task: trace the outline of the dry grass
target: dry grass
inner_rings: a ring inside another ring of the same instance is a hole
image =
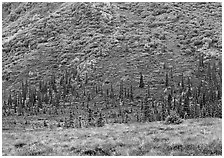
[[[70,129],[53,129],[55,130],[46,129],[42,131],[3,131],[3,155],[19,156],[26,155],[55,155],[59,156],[68,155],[90,155],[105,156],[120,155],[124,156],[147,155],[165,155],[163,156],[172,155],[183,155],[187,156],[192,155],[222,155],[222,144],[221,119],[211,118],[207,118],[205,119],[195,119],[185,120],[182,124],[174,125],[166,125],[162,122],[158,122],[133,124],[120,124],[106,125],[103,127],[96,128]]]

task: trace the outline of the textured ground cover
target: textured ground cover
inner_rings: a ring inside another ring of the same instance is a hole
[[[198,54],[203,52],[205,64],[211,61],[216,62],[221,60],[222,44],[221,28],[222,22],[222,8],[221,3],[31,3],[3,3],[2,42],[2,72],[3,100],[7,98],[9,91],[13,92],[18,91],[22,80],[28,79],[31,86],[38,85],[39,80],[48,79],[53,73],[58,81],[65,69],[77,68],[83,82],[87,73],[89,78],[89,83],[102,84],[105,91],[110,82],[118,93],[119,85],[122,79],[124,86],[134,86],[134,96],[140,98],[145,95],[147,87],[142,89],[138,88],[139,78],[139,71],[144,75],[144,82],[149,85],[152,97],[156,97],[164,91],[165,74],[172,68],[175,81],[179,82],[183,73],[184,77],[195,75],[198,67]],[[3,155],[221,155],[221,119],[202,119],[188,120],[179,125],[164,125],[160,122],[147,123],[111,124],[99,128],[67,129],[57,128],[55,123],[68,114],[71,109],[64,109],[68,111],[56,117],[48,115],[43,115],[25,117],[9,116],[3,117]],[[92,101],[97,103],[97,108],[104,108],[104,97],[99,97]],[[140,100],[135,100],[134,111],[141,106]],[[44,119],[48,120],[49,126],[43,127]],[[89,107],[93,108],[93,102]],[[83,111],[85,111],[85,107],[81,107]],[[114,107],[112,110],[119,111]],[[74,103],[81,106],[81,103]]]
[[[160,155],[161,156],[175,155],[184,156],[196,155],[200,156],[211,155],[222,155],[222,136],[221,119],[213,118],[206,118],[204,119],[193,119],[185,120],[182,124],[176,125],[164,125],[163,122],[140,123],[136,124],[108,124],[103,127],[97,128],[69,129],[65,129],[53,127],[40,130],[33,130],[29,129],[20,131],[16,130],[3,130],[2,138],[3,138],[2,146],[3,155],[13,155],[20,156],[25,155],[29,156],[34,155],[55,155],[59,156],[66,155],[93,155],[110,156],[114,155],[131,156],[137,155],[152,156]]]
[[[3,35],[2,43],[3,51],[2,55],[3,85],[3,97],[7,95],[9,90],[15,91],[19,85],[18,83],[27,77],[32,84],[36,84],[40,79],[47,78],[53,74],[59,77],[65,68],[73,68],[77,66],[80,74],[84,78],[87,72],[93,82],[104,82],[108,81],[115,85],[119,83],[121,78],[127,84],[132,83],[134,86],[139,81],[139,72],[143,73],[145,82],[150,82],[155,94],[158,92],[159,86],[164,78],[165,74],[162,68],[164,63],[169,67],[173,67],[174,76],[177,77],[182,73],[186,76],[190,76],[195,70],[197,65],[198,53],[203,51],[207,62],[213,58],[217,58],[221,59],[221,3],[3,3]]]

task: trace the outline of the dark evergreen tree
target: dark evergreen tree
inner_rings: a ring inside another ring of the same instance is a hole
[[[72,113],[73,112],[70,112],[69,119],[69,127],[73,128],[74,126],[74,117]]]
[[[206,77],[209,82],[211,82],[212,76],[211,67],[210,63],[208,63],[207,74],[207,76]]]
[[[86,72],[85,79],[85,84],[88,84],[88,76]]]
[[[150,114],[151,115],[150,111],[150,107],[147,105],[144,106],[144,112],[143,110],[144,117],[143,115],[144,119],[142,120],[147,121],[151,122]]]
[[[11,109],[13,101],[12,98],[11,91],[8,98],[8,108]]]
[[[204,67],[204,63],[203,54],[201,52],[199,55],[199,67]]]
[[[93,110],[90,108],[88,108],[88,116],[87,120],[89,125],[91,125],[94,119],[93,116]]]
[[[142,72],[140,72],[140,79],[139,86],[140,88],[144,88],[144,84]]]
[[[114,92],[112,84],[111,83],[110,94],[110,98],[114,98]]]
[[[123,100],[123,80],[122,82],[121,80],[120,85],[119,98]]]
[[[148,82],[147,96],[149,99],[150,95],[150,87]]]
[[[184,76],[182,72],[181,81],[181,86],[182,90],[181,91],[183,92],[185,87],[184,82]]]
[[[168,96],[168,101],[167,99],[168,103],[168,108],[167,106],[168,115],[170,115],[170,112],[172,104],[172,97],[170,93]]]
[[[168,87],[169,85],[169,80],[168,73],[166,73],[166,75],[165,86]]]
[[[109,89],[106,89],[106,97],[109,97]]]
[[[189,96],[187,95],[185,95],[184,100],[184,105],[183,109],[184,115],[190,116],[188,115],[190,115],[190,111],[189,102],[190,104]]]
[[[134,101],[133,88],[131,84],[130,91],[130,100],[133,101]]]

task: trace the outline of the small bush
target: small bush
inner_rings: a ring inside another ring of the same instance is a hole
[[[26,145],[26,143],[21,141],[17,141],[14,145],[16,148],[20,148]]]
[[[170,115],[167,116],[165,120],[165,124],[179,124],[183,122],[183,118],[182,120],[177,113],[172,111]]]
[[[45,119],[43,125],[44,123],[44,127],[48,127],[48,125],[46,121]]]
[[[100,115],[96,122],[96,126],[99,127],[103,127],[105,124],[104,120],[101,113],[100,114]]]

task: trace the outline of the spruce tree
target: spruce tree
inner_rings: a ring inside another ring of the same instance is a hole
[[[209,62],[208,64],[207,73],[207,79],[209,82],[210,84],[212,77],[211,66]]]
[[[203,55],[204,54],[200,53],[199,58],[199,67],[204,67],[204,62]]]
[[[73,128],[74,126],[74,117],[72,113],[73,112],[70,112],[69,119],[69,127]]]
[[[168,106],[167,111],[168,109],[168,115],[170,115],[171,105],[172,107],[172,97],[170,93],[168,96]]]
[[[122,99],[123,99],[123,81],[121,81],[120,86],[119,98]]]
[[[183,93],[185,85],[184,84],[184,76],[182,72],[181,84],[182,90]]]
[[[140,79],[139,86],[140,88],[144,88],[144,84],[142,72],[140,72]]]
[[[150,96],[150,87],[148,83],[147,97],[149,98]]]
[[[133,88],[131,84],[130,91],[130,100],[133,101],[134,101],[133,90]]]
[[[114,92],[112,84],[111,83],[110,94],[110,98],[114,98]]]
[[[88,84],[88,76],[86,72],[85,79],[85,84]]]
[[[166,73],[166,75],[165,86],[168,87],[169,86],[169,82],[168,73]]]
[[[11,92],[10,93],[8,99],[8,104],[9,110],[12,106],[12,101],[13,103]]]

